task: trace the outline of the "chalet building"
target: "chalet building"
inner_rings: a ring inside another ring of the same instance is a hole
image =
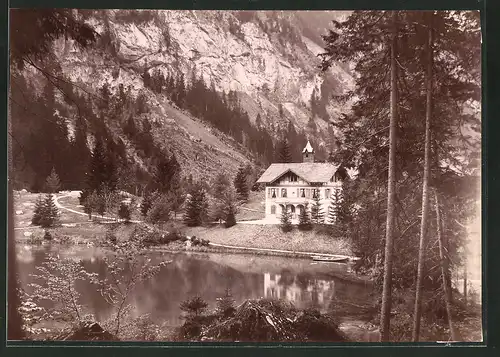
[[[266,184],[265,195],[266,199],[265,204],[266,221],[279,221],[281,215],[284,209],[288,209],[292,214],[292,220],[296,222],[301,211],[307,204],[309,211],[317,194],[319,196],[325,223],[333,223],[329,218],[329,213],[337,202],[335,199],[341,196],[342,185],[341,174],[339,170],[339,166],[331,163],[318,163],[314,161],[314,150],[309,141],[302,151],[303,163],[277,163],[271,164],[258,180],[257,183]]]

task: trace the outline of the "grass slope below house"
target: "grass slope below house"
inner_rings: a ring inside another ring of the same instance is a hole
[[[248,201],[240,206],[238,212],[236,216],[237,221],[258,220],[265,218],[265,195],[264,191],[250,191]]]
[[[347,255],[352,255],[349,243],[345,240],[334,238],[323,233],[319,233],[314,230],[307,232],[303,232],[296,229],[288,233],[283,233],[278,225],[260,225],[238,224],[230,228],[225,228],[221,226],[209,227],[185,227],[181,229],[184,234],[208,240],[213,243],[244,247],[257,248],[275,249],[295,251],[324,253]]]

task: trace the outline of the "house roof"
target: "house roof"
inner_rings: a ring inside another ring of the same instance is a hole
[[[302,151],[302,153],[308,152],[309,153],[313,153],[314,151],[314,150],[311,145],[309,141],[308,141],[306,145]]]
[[[328,182],[335,173],[339,166],[331,163],[273,163],[269,167],[258,180],[257,183],[271,183],[287,172],[290,171],[294,173],[306,181],[311,183],[322,182]]]

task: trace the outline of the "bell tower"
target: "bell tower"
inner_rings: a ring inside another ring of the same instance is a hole
[[[303,163],[313,163],[314,161],[314,150],[311,145],[309,141],[308,141],[306,145],[302,151],[303,161]]]

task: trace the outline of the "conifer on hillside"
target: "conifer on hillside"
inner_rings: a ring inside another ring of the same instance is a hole
[[[286,233],[292,231],[293,228],[291,218],[292,220],[292,214],[290,210],[288,209],[286,203],[284,208],[281,214],[280,221],[280,227],[282,231]]]
[[[277,160],[278,163],[290,163],[293,161],[289,142],[285,137],[278,145]]]
[[[341,207],[340,207],[342,199],[342,194],[340,190],[334,189],[332,194],[330,198],[330,203],[328,215],[328,222],[330,223],[334,223],[338,221],[339,220],[340,212]]]
[[[130,220],[131,216],[131,210],[129,206],[125,203],[122,202],[120,205],[118,212],[118,214],[119,218],[124,220],[127,224]]]
[[[224,319],[233,316],[236,310],[235,306],[235,302],[232,296],[231,292],[229,288],[227,288],[223,297],[218,298],[217,301],[216,312],[219,317]]]
[[[59,191],[61,184],[59,177],[54,167],[53,169],[52,167],[51,174],[47,177],[46,182],[46,191],[49,193],[55,193],[59,192]]]
[[[169,221],[172,210],[172,203],[169,195],[165,194],[159,194],[153,202],[151,207],[147,215],[147,220],[151,223],[159,224],[161,225]]]
[[[53,195],[50,193],[46,195],[46,196],[42,206],[40,224],[41,227],[46,228],[53,227],[57,222],[59,213],[53,199]]]
[[[247,171],[245,167],[241,166],[240,166],[237,174],[234,181],[234,184],[238,198],[241,201],[247,201],[249,196],[249,189],[247,181]]]
[[[143,198],[140,206],[140,210],[143,217],[146,217],[153,203],[155,193],[151,193],[151,192],[146,190],[143,196]]]
[[[200,183],[196,183],[189,192],[189,196],[186,201],[186,207],[184,217],[184,221],[187,226],[199,226],[206,222],[208,214],[207,215],[208,206],[205,191]]]
[[[301,210],[300,209],[299,218],[299,222],[298,226],[299,230],[306,231],[311,230],[312,228],[312,224],[310,216],[308,210],[308,206],[307,202]]]
[[[321,204],[321,202],[318,188],[316,191],[313,197],[313,203],[311,209],[311,221],[315,224],[320,224],[324,223],[324,213]]]
[[[40,225],[40,224],[42,217],[44,205],[44,201],[41,195],[39,195],[35,204],[34,213],[32,219],[32,224],[35,225]]]

